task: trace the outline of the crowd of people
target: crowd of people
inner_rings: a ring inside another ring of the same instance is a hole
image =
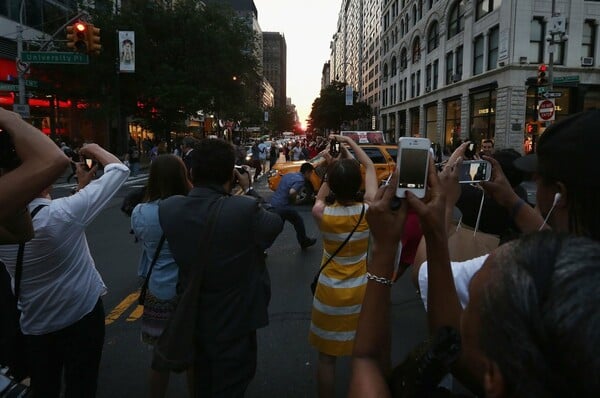
[[[470,143],[462,143],[438,172],[431,156],[424,200],[407,192],[404,200],[396,198],[398,170],[380,187],[372,161],[354,141],[341,135],[329,137],[341,143],[341,154],[330,154],[327,140],[284,148],[291,161],[313,145],[325,158],[326,172],[311,212],[322,236],[323,255],[315,286],[308,340],[318,353],[317,396],[334,397],[336,358],[352,355],[349,397],[449,397],[447,373],[477,397],[600,397],[599,313],[597,305],[600,282],[600,189],[593,153],[600,143],[594,131],[600,123],[600,110],[591,110],[554,123],[541,135],[535,155],[525,156],[484,143],[480,156],[493,166],[490,180],[473,186],[459,183],[460,167]],[[187,372],[190,397],[243,397],[257,367],[257,329],[267,326],[270,284],[264,253],[274,242],[287,220],[295,227],[299,246],[305,250],[318,240],[308,236],[301,216],[289,204],[314,171],[309,163],[284,177],[268,203],[253,190],[249,170],[235,167],[243,161],[238,147],[220,139],[184,140],[178,154],[157,154],[151,163],[143,200],[132,210],[131,225],[142,252],[137,272],[144,306],[141,325],[142,341],[154,347],[149,380],[152,397],[165,397],[171,372]],[[0,128],[10,136],[17,162],[0,164],[0,258],[8,272],[21,315],[17,325],[24,338],[23,351],[1,356],[0,360],[16,365],[15,357],[26,358],[23,374],[14,373],[15,378],[30,376],[34,396],[58,397],[62,388],[67,397],[94,397],[104,338],[104,311],[101,298],[107,291],[88,248],[84,229],[99,215],[129,175],[134,153],[128,153],[129,169],[118,158],[94,143],[83,146],[77,152],[104,167],[102,177],[94,178],[96,165],[88,169],[66,157],[69,153],[11,112],[0,109]],[[391,288],[399,273],[410,267],[426,312],[432,347],[413,362],[391,364]],[[73,195],[52,200],[49,186],[73,163],[79,186]],[[455,239],[466,226],[499,238],[485,248]],[[524,173],[533,173],[538,190],[535,208],[519,186]],[[265,143],[256,143],[261,169],[270,159]],[[10,311],[9,301],[3,300],[2,313]],[[237,184],[244,195],[230,194]]]

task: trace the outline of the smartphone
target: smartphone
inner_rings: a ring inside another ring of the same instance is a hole
[[[473,159],[476,153],[476,144],[472,142],[467,146],[467,148],[465,151],[465,158],[469,159]]]
[[[459,177],[459,183],[467,184],[468,183],[475,183],[485,181],[489,181],[491,176],[491,170],[492,168],[491,163],[485,160],[470,160],[468,161],[463,161],[461,167]]]
[[[398,187],[395,195],[400,198],[405,197],[405,191],[410,191],[419,198],[423,198],[426,192],[427,178],[431,143],[429,139],[425,138],[400,137],[397,158],[397,166],[399,170]]]
[[[336,157],[340,154],[341,149],[340,146],[340,142],[338,142],[335,138],[330,140],[330,155],[335,158]]]

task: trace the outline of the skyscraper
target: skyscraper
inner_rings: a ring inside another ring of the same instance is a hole
[[[287,50],[285,38],[283,34],[275,32],[263,32],[263,67],[264,75],[271,84],[275,92],[275,107],[284,107],[286,104],[286,68]]]

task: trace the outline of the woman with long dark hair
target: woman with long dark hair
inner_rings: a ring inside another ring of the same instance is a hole
[[[187,177],[186,167],[181,158],[170,154],[166,154],[157,157],[150,167],[150,173],[143,203],[138,204],[133,210],[131,218],[131,225],[136,237],[142,244],[143,248],[138,270],[138,275],[142,278],[146,278],[153,258],[158,249],[159,255],[151,273],[145,298],[141,329],[141,337],[143,342],[153,346],[161,335],[177,303],[177,294],[176,289],[179,271],[166,240],[157,250],[163,234],[159,221],[159,205],[160,201],[174,195],[186,195],[191,188],[191,184]],[[150,385],[151,397],[164,397],[167,389],[169,378],[169,371],[158,369],[150,369]]]
[[[320,274],[314,297],[309,336],[309,341],[319,352],[317,371],[318,397],[335,397],[335,365],[337,356],[351,355],[354,343],[354,338],[367,280],[366,273],[366,264],[369,233],[369,228],[364,214],[377,189],[377,179],[373,162],[353,140],[347,137],[334,135],[330,137],[350,147],[354,152],[358,161],[352,157],[344,145],[340,145],[341,155],[334,160],[328,152],[325,156],[330,164],[322,185],[318,193],[312,213],[323,235],[323,253],[322,264],[329,262]],[[363,183],[361,169],[361,164],[365,167],[364,196],[364,204],[359,192]],[[328,204],[326,200],[331,192],[335,197],[334,204]]]

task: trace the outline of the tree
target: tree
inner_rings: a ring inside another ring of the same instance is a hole
[[[276,132],[293,131],[295,127],[296,122],[294,113],[291,109],[286,106],[282,107],[274,107],[269,110],[269,121],[268,126],[270,130]]]
[[[216,113],[219,118],[235,120],[256,112],[257,105],[256,96],[260,82],[255,54],[256,38],[250,26],[229,8],[214,4],[205,5],[197,0],[180,0],[168,7],[159,2],[140,0],[130,0],[116,14],[108,1],[95,1],[97,7],[89,10],[93,23],[101,29],[103,51],[96,57],[91,57],[89,65],[61,65],[36,68],[38,75],[33,77],[53,82],[53,88],[60,97],[72,99],[81,103],[87,117],[91,119],[111,119],[114,126],[117,114],[134,116],[144,126],[166,138],[171,131],[184,131],[186,120],[200,110]],[[117,75],[115,61],[118,57],[117,30],[135,30],[136,73]]]
[[[343,122],[349,122],[369,118],[372,112],[370,107],[365,103],[356,101],[358,96],[355,91],[353,105],[349,106],[345,105],[345,91],[346,83],[333,81],[330,85],[321,90],[320,95],[314,100],[309,117],[309,129],[332,129],[339,130]]]

